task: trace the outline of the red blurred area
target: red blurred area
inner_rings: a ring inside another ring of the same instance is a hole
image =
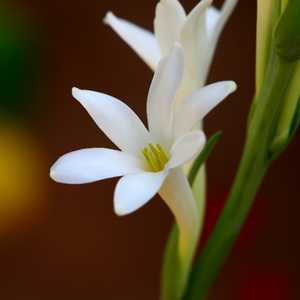
[[[234,250],[221,274],[221,278],[219,288],[215,290],[212,299],[241,299],[245,300],[256,299],[272,299],[276,300],[297,299],[299,294],[298,279],[298,273],[291,270],[293,269],[290,264],[295,257],[282,256],[282,252],[283,248],[286,254],[289,250],[288,243],[282,244],[287,238],[288,233],[284,237],[276,235],[272,233],[276,227],[278,212],[271,207],[267,206],[267,201],[258,196],[239,238],[236,243]],[[220,194],[209,197],[206,214],[206,220],[202,237],[202,245],[206,242],[212,231],[219,215],[225,203],[226,194]]]
[[[291,278],[287,271],[278,269],[272,270],[274,266],[265,266],[265,268],[258,266],[257,268],[253,267],[249,271],[248,275],[243,277],[238,283],[238,294],[237,299],[242,300],[265,299],[279,300],[286,299],[292,299],[291,291],[292,287],[290,280]]]

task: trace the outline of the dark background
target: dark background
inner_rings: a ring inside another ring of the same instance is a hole
[[[112,146],[78,103],[71,98],[71,90],[73,86],[105,92],[124,100],[140,115],[145,117],[145,101],[152,74],[145,64],[101,21],[108,10],[151,30],[156,1],[145,0],[115,1],[94,0],[78,1],[32,0],[10,1],[12,13],[21,13],[35,42],[36,58],[38,63],[34,97],[27,119],[17,118],[18,128],[33,141],[37,154],[32,158],[39,167],[34,189],[40,191],[31,209],[6,225],[0,240],[0,298],[7,300],[143,299],[158,299],[160,268],[163,250],[172,220],[171,214],[159,198],[130,216],[119,218],[113,214],[112,197],[116,179],[82,186],[69,186],[56,184],[48,178],[49,167],[60,155],[75,149],[101,146],[108,147]],[[298,170],[300,166],[299,151],[299,133],[286,153],[274,164],[265,180],[252,213],[240,239],[215,286],[211,299],[229,299],[233,300],[268,299],[276,300],[297,299],[298,279],[299,274],[297,261],[298,251],[299,179]],[[240,2],[221,39],[208,82],[231,79],[238,83],[238,91],[210,114],[205,123],[207,135],[223,130],[222,138],[208,162],[208,210],[206,235],[225,199],[233,179],[242,149],[246,120],[254,89],[255,41],[255,0]],[[196,4],[195,0],[181,1],[188,11]],[[215,1],[218,6],[223,2]]]

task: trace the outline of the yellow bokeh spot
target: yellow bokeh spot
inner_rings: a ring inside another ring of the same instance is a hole
[[[13,225],[23,218],[28,216],[34,210],[41,199],[42,186],[41,173],[41,157],[37,145],[27,130],[12,125],[8,123],[0,122],[0,232],[8,226]]]

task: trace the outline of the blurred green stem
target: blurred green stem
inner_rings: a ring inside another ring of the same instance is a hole
[[[275,153],[270,153],[270,147],[274,136],[284,97],[294,72],[295,62],[286,62],[273,53],[269,61],[268,68],[265,81],[258,96],[248,129],[245,147],[237,175],[227,202],[214,230],[201,255],[196,262],[190,277],[189,284],[184,299],[187,300],[203,300],[207,296],[208,292],[232,248],[248,215],[256,194]]]

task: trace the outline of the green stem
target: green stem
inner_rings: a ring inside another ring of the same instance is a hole
[[[286,62],[282,60],[275,54],[273,54],[269,64],[265,83],[262,88],[257,100],[255,109],[249,125],[245,147],[238,172],[226,205],[212,234],[199,258],[196,262],[190,277],[189,284],[184,299],[187,300],[203,300],[207,295],[209,290],[212,285],[231,250],[247,217],[261,183],[270,164],[270,155],[269,148],[275,132],[280,112],[282,108],[283,99],[294,70],[294,63]]]

